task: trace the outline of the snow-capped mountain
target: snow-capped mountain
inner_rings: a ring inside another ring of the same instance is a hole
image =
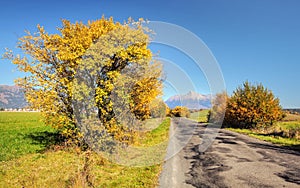
[[[27,104],[24,95],[23,89],[17,86],[0,85],[0,108],[23,108],[28,105]]]
[[[173,108],[177,106],[184,106],[190,109],[206,109],[211,107],[211,95],[204,95],[191,91],[186,94],[180,95],[176,95],[171,97],[164,102],[171,108]]]

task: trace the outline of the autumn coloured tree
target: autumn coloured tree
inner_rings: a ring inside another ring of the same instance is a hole
[[[224,121],[224,125],[228,127],[247,128],[253,128],[266,127],[272,125],[276,121],[280,120],[285,116],[280,105],[279,99],[275,97],[271,91],[267,89],[261,84],[253,85],[248,82],[244,82],[242,86],[237,88],[234,92],[232,96],[228,99],[226,112]]]
[[[163,118],[167,116],[167,113],[169,109],[168,108],[166,104],[163,100],[164,99],[159,98],[154,100],[153,100],[149,106],[150,108],[150,116],[153,118]]]
[[[19,55],[15,55],[10,51],[4,55],[17,65],[20,71],[28,73],[26,77],[16,80],[16,83],[24,88],[27,100],[32,108],[40,110],[46,123],[57,129],[67,138],[73,142],[77,142],[81,140],[83,136],[78,124],[76,117],[76,113],[85,112],[85,116],[91,116],[94,111],[102,125],[106,128],[108,132],[122,140],[124,131],[130,134],[129,128],[120,124],[115,117],[114,104],[118,103],[113,100],[114,96],[126,99],[124,100],[135,114],[143,119],[148,116],[148,111],[143,109],[161,93],[160,67],[152,63],[152,54],[148,47],[149,41],[149,36],[146,30],[142,26],[142,19],[138,22],[129,21],[123,24],[118,22],[114,22],[112,18],[108,19],[103,17],[95,21],[89,21],[86,25],[80,22],[72,23],[67,20],[62,20],[62,27],[58,29],[59,34],[50,34],[46,32],[44,28],[38,25],[38,32],[33,34],[27,31],[27,35],[19,39],[19,48],[26,54],[23,58]],[[121,88],[132,89],[122,94]],[[93,111],[88,111],[84,109],[93,109]],[[136,75],[131,78],[130,75]]]
[[[220,124],[224,123],[223,122],[226,110],[227,105],[227,101],[229,97],[227,94],[227,92],[223,91],[225,92],[218,93],[213,97],[212,101],[212,105],[211,109],[210,109],[208,114],[208,118],[207,118],[210,123]]]
[[[174,107],[176,108],[171,109],[170,114],[172,115],[170,116],[179,117],[190,117],[190,112],[188,108],[187,107],[179,106]]]
[[[131,98],[132,102],[130,104],[131,110],[135,115],[137,119],[143,120],[148,119],[151,115],[151,108],[153,111],[152,115],[156,116],[160,116],[158,114],[154,115],[155,111],[154,108],[157,108],[157,111],[163,107],[155,100],[154,99],[162,94],[162,85],[161,80],[156,79],[161,76],[162,73],[160,64],[153,64],[149,70],[152,70],[148,72],[144,72],[143,78],[136,82],[133,87],[131,94]]]

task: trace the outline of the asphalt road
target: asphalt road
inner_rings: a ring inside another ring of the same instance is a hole
[[[220,130],[218,135],[211,143],[210,147],[206,149],[206,144],[210,143],[207,138],[206,131],[211,129],[206,129],[206,124],[198,124],[192,121],[185,119],[173,119],[171,124],[170,139],[167,156],[160,179],[160,183],[159,187],[166,188],[184,188],[197,187],[201,188],[218,187],[256,187],[286,187],[291,188],[296,187],[300,188],[300,152],[295,151],[262,141],[240,134],[225,130]]]

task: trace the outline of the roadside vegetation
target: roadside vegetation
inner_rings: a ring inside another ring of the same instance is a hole
[[[285,146],[288,146],[299,151],[300,147],[300,116],[296,114],[291,114],[283,111],[280,105],[279,99],[275,97],[271,91],[265,88],[262,84],[254,85],[248,82],[244,82],[242,86],[239,87],[234,91],[232,96],[228,96],[226,91],[215,96],[213,107],[207,115],[211,122],[221,122],[224,128],[251,136],[256,138]],[[224,116],[224,121],[222,121]]]
[[[169,136],[170,118],[167,118],[166,120],[162,122],[159,126],[154,129],[150,131],[144,132],[146,133],[141,134],[141,136],[135,145],[140,146],[152,146],[167,141]]]
[[[175,108],[169,110],[168,114],[167,115],[171,117],[185,117],[189,118],[190,116],[190,112],[188,108],[180,106],[176,106]]]
[[[97,153],[90,150],[83,151],[76,146],[73,147],[61,145],[54,129],[45,126],[41,120],[40,113],[16,112],[0,112],[0,144],[1,144],[0,151],[1,156],[0,165],[0,187],[43,187],[46,185],[51,185],[51,187],[156,187],[158,182],[158,177],[163,165],[159,164],[150,166],[138,167],[124,166],[113,163]],[[168,140],[168,134],[170,121],[167,117],[159,126],[153,130],[144,132],[140,137],[140,146],[144,147],[148,147]]]
[[[272,143],[277,144],[288,147],[292,149],[300,151],[300,120],[300,115],[296,115],[299,116],[295,118],[299,119],[299,120],[295,121],[288,121],[290,114],[286,114],[288,116],[281,121],[277,122],[272,126],[267,129],[263,130],[259,129],[250,129],[230,128],[226,128],[226,129],[243,134],[249,135],[249,136],[257,138],[261,140],[267,141]],[[295,117],[293,114],[293,120]]]
[[[123,23],[115,21],[111,18],[103,18],[93,21],[72,23],[68,20],[62,20],[62,28],[57,28],[58,32],[53,34],[47,32],[44,27],[37,25],[37,32],[26,32],[25,36],[19,38],[18,47],[24,52],[20,55],[8,50],[3,56],[16,65],[19,71],[26,73],[26,77],[15,80],[16,84],[23,88],[30,108],[40,110],[44,123],[56,129],[68,145],[76,145],[84,148],[88,146],[83,139],[86,134],[95,134],[98,130],[93,130],[89,125],[87,133],[82,130],[81,122],[98,122],[114,140],[129,145],[135,142],[137,134],[132,126],[133,124],[138,126],[139,122],[133,122],[134,120],[143,121],[151,117],[150,105],[162,95],[162,67],[160,62],[154,60],[151,51],[148,46],[150,42],[150,31],[143,27],[143,19],[136,21],[130,19]]]
[[[192,112],[190,116],[190,119],[192,119],[200,123],[204,123],[208,122],[208,116],[209,110],[207,109],[203,109],[205,110],[201,110],[194,112]]]
[[[283,119],[285,115],[280,104],[279,99],[275,97],[273,93],[269,90],[265,88],[262,84],[255,85],[248,82],[244,82],[242,86],[238,87],[233,93],[232,96],[228,97],[223,125],[226,127],[238,128],[253,129],[266,129],[271,126],[275,123]]]
[[[160,98],[162,91],[162,68],[161,63],[155,60],[149,47],[152,32],[143,27],[143,18],[136,21],[129,19],[125,22],[118,22],[104,17],[93,21],[72,23],[68,20],[62,20],[62,26],[53,34],[49,33],[41,26],[37,25],[37,31],[29,32],[19,39],[18,46],[22,53],[17,54],[9,50],[3,56],[17,66],[19,71],[26,73],[26,77],[15,80],[16,84],[24,89],[26,99],[31,109],[38,109],[41,113],[18,113],[0,112],[0,187],[42,187],[46,186],[57,187],[156,187],[163,159],[167,148],[170,119],[165,119],[166,113],[166,106]],[[108,160],[106,154],[118,158],[124,158],[126,163],[114,163]],[[158,149],[154,146],[159,145]]]

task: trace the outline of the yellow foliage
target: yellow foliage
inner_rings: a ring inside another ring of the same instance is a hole
[[[113,110],[114,106],[113,101],[109,98],[112,92],[119,81],[122,71],[132,72],[137,71],[131,67],[139,66],[141,70],[159,69],[159,66],[150,65],[152,57],[151,51],[148,49],[149,37],[141,25],[141,21],[136,23],[134,28],[130,26],[132,21],[122,24],[118,22],[114,22],[112,18],[107,19],[103,17],[95,21],[89,21],[86,25],[81,22],[72,23],[67,20],[62,20],[62,27],[58,29],[59,34],[48,34],[42,26],[38,25],[37,28],[38,32],[33,34],[27,31],[27,35],[19,39],[18,47],[27,55],[24,58],[9,51],[4,55],[8,58],[16,65],[20,71],[26,72],[28,76],[16,80],[16,83],[24,88],[26,97],[32,108],[37,109],[41,111],[46,123],[58,129],[67,138],[74,140],[81,140],[82,136],[79,129],[76,124],[74,114],[77,109],[74,109],[72,102],[74,99],[79,100],[91,100],[87,96],[93,93],[94,104],[88,104],[88,106],[96,106],[98,109],[98,116],[105,127],[114,135],[121,135],[130,132],[126,127],[119,126],[115,119]],[[149,103],[161,93],[161,84],[158,78],[160,75],[160,70],[152,74],[143,76],[132,79],[135,84],[136,93],[132,92],[135,113],[139,108],[139,115],[148,116],[148,112],[141,109]],[[94,83],[93,87],[80,82],[77,77],[83,70],[87,71],[90,77],[94,78]],[[122,140],[124,136],[118,136]]]
[[[170,111],[171,116],[180,117],[190,117],[190,112],[188,108],[180,106],[176,106],[175,108]]]
[[[275,97],[271,91],[266,89],[263,85],[252,85],[248,82],[245,82],[242,87],[239,87],[227,101],[227,108],[225,116],[224,123],[226,126],[244,128],[253,128],[266,127],[273,124],[276,121],[280,120],[285,116],[279,103],[279,99]]]
[[[131,95],[132,102],[130,103],[131,109],[131,110],[135,115],[138,119],[144,120],[150,117],[151,113],[151,106],[150,106],[152,101],[162,94],[162,82],[157,78],[160,78],[162,73],[161,74],[161,69],[160,64],[156,63],[154,63],[146,70],[148,70],[139,81],[137,81],[132,90]]]

